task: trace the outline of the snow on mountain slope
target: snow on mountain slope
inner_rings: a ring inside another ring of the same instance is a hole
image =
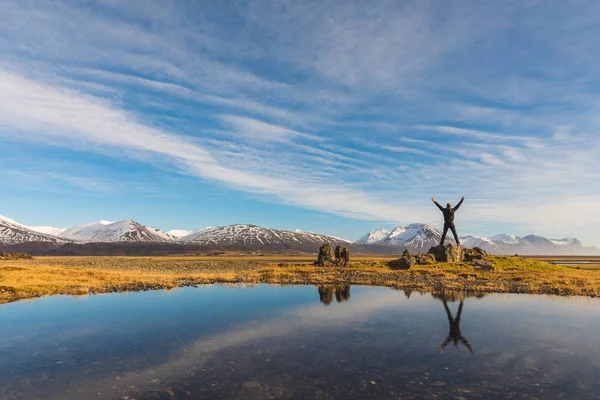
[[[59,236],[65,238],[73,240],[82,241],[90,241],[94,236],[98,234],[108,225],[112,224],[113,222],[102,220],[93,222],[74,226],[63,231]]]
[[[162,238],[164,242],[165,241],[168,242],[173,241],[177,239],[178,238],[174,236],[157,228],[146,226],[145,228],[150,232],[158,237]]]
[[[367,244],[376,243],[382,240],[390,234],[389,230],[383,229],[377,229],[365,235],[359,239],[354,243],[359,244]]]
[[[460,237],[461,243],[464,247],[472,248],[477,247],[482,249],[490,253],[497,253],[499,250],[498,246],[491,240],[484,237],[474,236],[468,235],[470,236]]]
[[[61,235],[59,234],[63,232],[68,228],[60,228],[49,226],[28,226],[28,228],[36,232],[56,236]]]
[[[441,232],[432,225],[428,224],[415,223],[404,227],[398,227],[380,243],[413,248],[414,249],[427,250],[431,247],[438,245],[441,239]]]
[[[175,238],[168,234],[155,228],[144,226],[132,220],[125,220],[112,223],[104,220],[80,225],[68,229],[61,233],[60,237],[82,242],[158,242],[166,242],[171,241]]]
[[[461,243],[463,246],[468,247],[477,247],[476,245],[482,241],[483,239],[490,240],[485,238],[477,236],[473,236],[469,235],[470,236],[466,236],[460,237]]]
[[[236,225],[224,226],[205,229],[184,237],[183,241],[187,243],[242,248],[259,248],[294,249],[306,247],[314,248],[325,243],[336,244],[351,243],[339,238],[308,232],[296,231],[288,231],[264,228],[254,225],[238,224]]]
[[[398,237],[402,238],[402,234],[406,231],[405,230],[402,226],[399,226],[394,229],[385,237],[379,241],[379,243],[391,245],[400,243],[403,240],[394,240]]]
[[[429,224],[414,223],[404,227],[400,226],[396,227],[393,231],[384,236],[381,234],[386,231],[382,229],[371,232],[354,243],[359,244],[376,244],[390,246],[397,246],[411,248],[420,251],[427,250],[431,247],[439,244],[441,237],[441,231]]]
[[[562,239],[550,239],[551,242],[556,245],[561,246],[582,246],[581,242],[578,239],[574,238],[564,238]]]
[[[513,245],[520,244],[521,240],[519,237],[513,235],[503,234],[499,234],[491,237],[489,239],[495,243],[500,243],[504,244]]]
[[[172,236],[176,238],[182,238],[191,234],[196,231],[192,230],[180,230],[174,229],[176,230],[172,230],[165,232]]]
[[[549,240],[543,237],[531,234],[522,238],[521,241],[522,242],[532,245],[537,246],[541,245],[546,246],[553,246],[554,244]]]
[[[172,230],[167,232],[167,233],[175,238],[175,240],[183,240],[185,237],[193,235],[204,230],[212,228],[213,227],[205,227],[207,228],[203,228],[194,230]]]
[[[43,233],[37,232],[26,226],[18,223],[11,219],[0,215],[0,244],[8,244],[8,245],[32,242],[46,242],[59,244],[68,242],[67,240]]]

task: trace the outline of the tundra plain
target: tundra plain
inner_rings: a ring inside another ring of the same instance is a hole
[[[553,264],[546,261],[556,261],[549,257],[542,259],[500,256],[486,257],[495,267],[495,271],[485,271],[467,263],[437,263],[429,265],[416,265],[408,270],[391,270],[387,262],[397,259],[397,255],[378,256],[368,255],[354,255],[348,267],[319,267],[312,265],[317,256],[310,254],[287,254],[254,255],[224,254],[215,256],[121,257],[37,257],[33,259],[0,261],[0,304],[49,295],[85,295],[114,292],[150,290],[219,283],[224,284],[342,284],[382,286],[427,291],[452,290],[489,293],[527,293],[534,294],[600,296],[600,269],[594,264],[580,264],[569,266]],[[600,265],[600,257],[585,257],[585,260],[570,258],[570,261],[591,261]]]

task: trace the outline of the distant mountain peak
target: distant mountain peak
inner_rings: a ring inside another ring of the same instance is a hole
[[[386,229],[380,228],[382,229],[377,229],[368,233],[356,241],[355,243],[360,244],[367,244],[376,243],[388,236],[391,233]]]
[[[39,232],[32,229],[9,218],[0,215],[0,244],[18,244],[32,242],[43,242],[59,244],[68,242],[65,240],[49,234]]]
[[[333,244],[351,243],[342,239],[310,232],[296,231],[288,231],[265,228],[254,225],[239,224],[224,226],[205,229],[189,235],[182,238],[183,242],[203,245],[228,247],[239,249],[271,249],[276,250],[306,248],[317,248],[325,243]]]
[[[75,226],[66,230],[60,234],[60,237],[80,242],[168,242],[174,240],[174,237],[156,228],[144,226],[137,222],[131,219],[114,222],[102,220]]]

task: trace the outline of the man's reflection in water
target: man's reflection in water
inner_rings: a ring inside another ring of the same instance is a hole
[[[328,305],[333,302],[334,295],[338,303],[349,300],[350,296],[350,285],[319,285],[318,289],[320,300],[323,304]]]
[[[484,296],[483,294],[467,294],[462,292],[448,291],[443,291],[441,292],[432,293],[432,296],[442,301],[446,312],[449,324],[449,333],[447,337],[440,347],[440,354],[444,354],[444,349],[450,342],[454,343],[457,348],[460,342],[468,349],[471,354],[473,354],[474,350],[466,338],[462,335],[460,325],[464,304],[464,300],[468,297],[475,297],[480,298]],[[453,302],[459,300],[459,305],[456,317],[453,317],[448,305],[448,301]]]

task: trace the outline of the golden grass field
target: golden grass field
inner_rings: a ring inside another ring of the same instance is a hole
[[[416,266],[409,270],[395,271],[389,269],[387,262],[396,256],[355,256],[348,267],[316,267],[311,264],[315,257],[310,255],[289,256],[283,255],[259,256],[228,255],[224,256],[108,257],[37,257],[31,260],[0,260],[0,303],[4,303],[48,295],[68,294],[73,295],[174,288],[184,286],[214,283],[333,284],[373,285],[424,290],[452,290],[507,293],[528,293],[595,296],[600,295],[600,270],[584,270],[555,265],[533,259],[489,256],[488,258],[496,267],[496,271],[486,272],[465,263]]]

